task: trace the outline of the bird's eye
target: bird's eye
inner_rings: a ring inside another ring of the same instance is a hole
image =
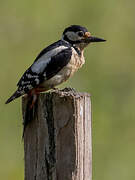
[[[79,31],[78,34],[80,37],[84,36],[84,35],[83,31]]]

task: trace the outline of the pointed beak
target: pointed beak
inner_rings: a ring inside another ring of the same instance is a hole
[[[92,37],[88,37],[87,40],[89,43],[92,42],[102,42],[107,41],[101,38],[90,36]]]
[[[91,36],[90,32],[86,32],[84,36],[85,40],[86,43],[97,42],[103,42],[107,40],[104,40],[104,39],[92,36]]]

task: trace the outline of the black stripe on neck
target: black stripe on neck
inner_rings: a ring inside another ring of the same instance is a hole
[[[81,50],[80,52],[79,48],[77,48],[74,44],[73,47],[75,49],[79,56],[81,56]]]

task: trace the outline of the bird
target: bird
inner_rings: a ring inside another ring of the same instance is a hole
[[[80,69],[85,62],[84,53],[84,48],[86,47],[90,44],[96,42],[103,42],[107,40],[90,35],[92,34],[85,27],[78,25],[72,25],[68,27],[63,31],[61,39],[45,48],[41,51],[32,64],[24,73],[17,84],[17,89],[13,94],[6,102],[6,104],[7,104],[19,97],[26,94],[30,97],[32,97],[30,108],[32,108],[34,105],[36,101],[37,97],[39,93],[53,89],[58,85],[64,82],[70,78],[78,69]]]
[[[80,69],[85,62],[84,55],[84,48],[91,43],[96,42],[102,42],[106,41],[106,40],[92,36],[90,32],[84,27],[79,25],[71,25],[64,30],[61,40],[58,41],[54,43],[42,50],[36,58],[34,62],[25,72],[17,84],[18,87],[14,94],[6,101],[6,104],[23,95],[26,94],[33,96],[34,98],[33,97],[34,102],[36,98],[36,94],[41,93],[39,92],[47,91],[54,88],[65,81],[70,77],[79,69]]]

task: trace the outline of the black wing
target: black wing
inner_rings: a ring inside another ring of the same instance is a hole
[[[43,56],[43,55],[52,50],[55,48],[59,47],[65,45],[63,46],[70,47],[69,43],[65,42],[67,41],[62,41],[60,40],[56,42],[43,49],[36,58],[34,62],[36,61]]]
[[[20,80],[17,85],[19,91],[24,91],[26,93],[30,92],[28,91],[36,87],[44,81],[49,79],[58,73],[63,67],[67,65],[71,58],[72,53],[72,49],[69,47],[68,47],[64,49],[57,54],[41,62],[46,62],[48,63],[43,63],[42,67],[40,64],[38,71],[34,72],[32,68],[33,65],[26,71]],[[38,62],[38,60],[36,60],[33,64]],[[38,57],[43,57],[41,56],[40,56]]]

